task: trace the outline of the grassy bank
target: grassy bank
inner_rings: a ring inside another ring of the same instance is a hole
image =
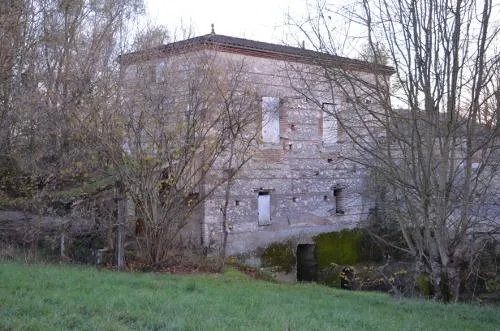
[[[236,271],[231,270],[222,275],[175,276],[163,274],[123,273],[96,270],[88,267],[29,265],[0,262],[0,329],[43,330],[90,329],[105,330],[199,330],[343,330],[494,330],[500,328],[500,315],[495,309],[465,305],[445,305],[423,301],[396,300],[384,294],[350,292],[309,284],[283,285],[250,279]]]

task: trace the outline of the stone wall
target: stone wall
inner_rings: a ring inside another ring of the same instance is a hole
[[[327,147],[324,146],[322,135],[322,110],[317,101],[323,98],[319,95],[324,94],[324,102],[331,102],[332,95],[338,96],[335,101],[337,109],[342,109],[343,115],[348,116],[349,105],[339,91],[333,93],[316,85],[314,93],[318,95],[314,101],[301,95],[290,84],[299,85],[301,81],[291,82],[286,63],[275,60],[230,54],[220,54],[220,61],[244,61],[248,82],[254,85],[261,97],[278,97],[280,101],[279,116],[280,140],[277,144],[261,143],[257,144],[252,158],[239,173],[231,189],[228,214],[229,232],[227,254],[250,252],[260,247],[265,247],[272,242],[286,240],[292,237],[301,237],[303,242],[308,240],[314,234],[354,227],[367,215],[369,207],[362,196],[364,173],[363,169],[343,157],[353,152],[352,146],[347,139]],[[222,187],[205,203],[203,231],[205,244],[216,244],[220,242],[221,226],[221,208],[224,202],[224,193]],[[270,197],[270,206],[271,219],[269,225],[258,225],[258,200],[259,192],[267,192]],[[335,189],[341,189],[341,202],[335,195]],[[342,203],[342,213],[337,212],[337,203]],[[214,169],[214,176],[218,175],[223,169]]]

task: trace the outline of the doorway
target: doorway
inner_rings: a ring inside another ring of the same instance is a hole
[[[301,244],[297,246],[297,281],[305,281],[309,282],[317,280],[317,265],[314,253],[315,248],[315,244]]]

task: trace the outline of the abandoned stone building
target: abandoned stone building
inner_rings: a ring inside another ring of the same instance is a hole
[[[355,227],[367,217],[372,203],[363,196],[365,177],[365,170],[346,159],[353,151],[349,138],[337,123],[336,116],[348,116],[354,97],[345,96],[343,92],[322,79],[321,67],[315,63],[315,59],[327,60],[332,65],[364,74],[373,73],[373,66],[367,62],[330,55],[295,47],[285,46],[225,36],[212,33],[190,39],[161,46],[147,53],[137,52],[123,55],[120,60],[126,74],[137,73],[137,63],[147,63],[152,85],[165,80],[162,71],[183,61],[189,56],[191,60],[200,54],[210,54],[223,69],[228,62],[244,64],[245,82],[252,87],[259,102],[254,111],[259,114],[258,138],[252,148],[252,156],[237,173],[231,185],[227,212],[227,254],[236,254],[250,252],[274,242],[290,240],[297,244],[309,244],[312,236],[320,233]],[[220,244],[220,236],[222,232],[222,209],[226,196],[223,189],[216,189],[203,202],[195,225],[188,228],[193,237],[200,245],[211,248]],[[387,77],[393,72],[387,67],[378,67],[378,73]],[[212,170],[214,177],[224,170],[215,166]],[[314,98],[309,98],[308,93],[314,94]],[[203,185],[210,185],[208,180]]]

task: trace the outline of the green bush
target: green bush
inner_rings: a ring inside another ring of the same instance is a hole
[[[429,298],[432,294],[432,288],[430,282],[425,274],[421,274],[418,278],[418,282],[419,288],[421,292],[424,297]]]
[[[491,293],[500,292],[500,276],[496,276],[495,278],[491,278],[485,281],[486,292]]]
[[[316,245],[315,255],[318,266],[321,269],[329,267],[333,263],[343,265],[354,265],[363,262],[371,261],[376,262],[382,260],[382,253],[369,237],[370,236],[359,230],[356,229],[352,230],[343,230],[339,232],[333,232],[320,234],[313,238]]]
[[[294,268],[296,264],[296,258],[294,252],[292,244],[289,242],[285,243],[274,243],[267,247],[264,251],[262,255],[262,265],[265,267],[279,267],[283,272],[290,273]]]
[[[105,246],[105,240],[96,234],[92,233],[93,234],[81,235],[74,238],[69,246],[68,253],[74,262],[89,264],[95,263],[95,254],[97,250]]]
[[[327,267],[317,270],[317,282],[326,286],[340,288],[340,283],[341,275],[342,271],[346,266],[333,263]]]

